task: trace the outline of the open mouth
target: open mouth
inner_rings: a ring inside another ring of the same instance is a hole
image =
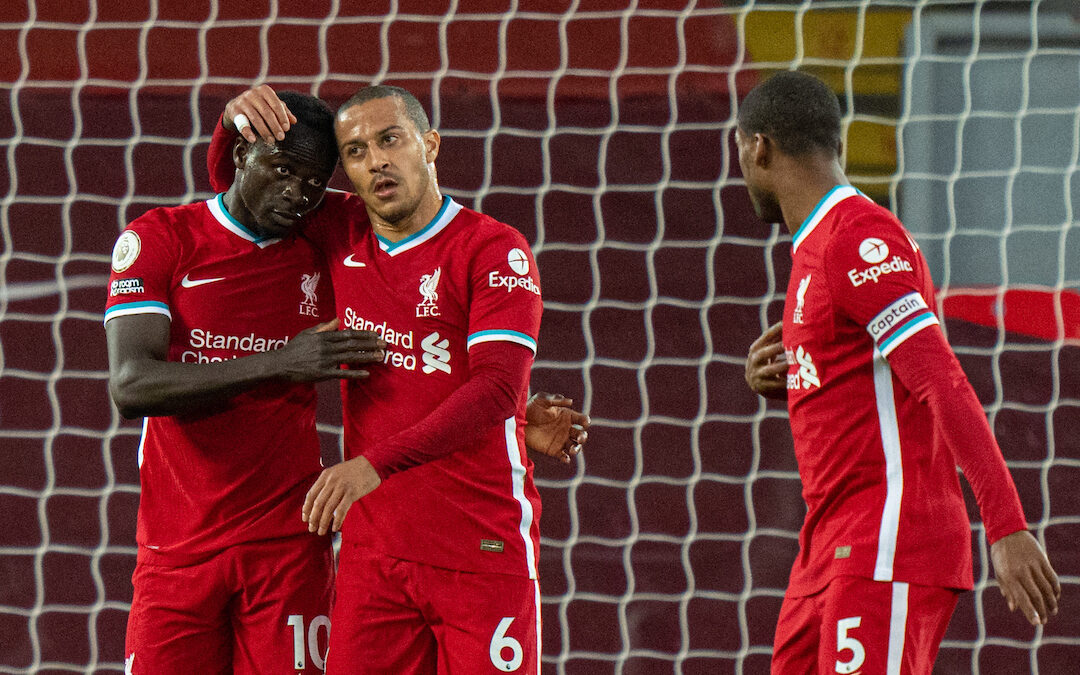
[[[372,191],[375,196],[384,199],[393,195],[396,189],[397,185],[396,181],[388,178],[380,178],[373,183],[372,187]]]

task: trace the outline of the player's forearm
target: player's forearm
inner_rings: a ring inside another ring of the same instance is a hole
[[[222,119],[215,127],[207,153],[207,166],[211,187],[216,192],[224,192],[228,190],[232,183],[235,176],[235,167],[232,161],[232,148],[237,136],[236,132],[227,130]]]
[[[942,434],[975,495],[991,544],[1007,535],[1027,527],[1017,491],[983,410],[967,378],[940,331],[936,327],[919,332],[889,356],[891,366],[904,385],[929,407],[938,433]]]
[[[128,359],[110,376],[110,393],[121,414],[126,418],[173,415],[203,410],[213,405],[223,403],[242,392],[277,377],[280,369],[275,367],[275,354],[268,352],[220,362],[199,364],[162,361],[151,359]]]
[[[470,378],[420,422],[373,447],[364,449],[363,454],[384,480],[392,474],[463,450],[516,414],[519,401],[527,391],[532,355],[526,348],[509,343],[485,343],[474,347],[470,355]],[[476,352],[483,354],[478,359]]]

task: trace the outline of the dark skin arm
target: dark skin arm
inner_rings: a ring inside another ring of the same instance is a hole
[[[761,396],[781,400],[787,399],[786,377],[788,367],[782,343],[782,322],[776,322],[754,341],[750,347],[745,366],[745,378],[750,389]]]
[[[354,368],[364,364],[381,362],[386,344],[373,333],[364,331],[338,331],[336,319],[301,332],[283,348],[219,362],[201,364],[167,361],[171,320],[160,314],[145,314],[113,318],[105,325],[110,365],[110,394],[123,417],[160,416],[196,412],[227,400],[239,393],[268,381],[312,382],[330,379],[361,379],[368,376],[367,371],[355,369],[343,370],[339,365],[346,364]]]

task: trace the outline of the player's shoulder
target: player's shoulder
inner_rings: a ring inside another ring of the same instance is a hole
[[[901,222],[891,211],[875,202],[870,198],[860,193],[843,201],[837,210],[837,215],[830,233],[832,243],[870,238],[906,240],[911,238]]]
[[[166,242],[171,242],[187,238],[193,232],[203,228],[205,220],[210,214],[206,201],[199,201],[181,205],[157,207],[150,209],[130,222],[124,231],[133,233],[136,235]]]
[[[337,243],[348,241],[352,232],[370,230],[370,220],[363,201],[353,193],[335,189],[328,189],[325,193],[322,203],[311,213],[306,218],[304,229],[304,237],[320,249],[327,250]]]
[[[455,218],[459,226],[459,231],[477,246],[483,246],[493,242],[502,240],[514,243],[519,246],[527,245],[524,237],[520,231],[508,224],[502,222],[491,216],[463,206]]]

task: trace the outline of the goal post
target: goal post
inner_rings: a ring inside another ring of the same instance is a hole
[[[997,432],[1034,532],[1046,544],[1069,598],[1080,581],[1080,500],[1074,487],[1080,471],[1080,31],[1073,2],[1055,0],[829,0],[825,2],[657,0],[255,0],[148,0],[141,2],[30,0],[0,7],[0,138],[5,169],[0,179],[0,508],[7,518],[0,544],[0,674],[122,672],[139,488],[136,459],[142,424],[121,419],[109,401],[103,315],[111,245],[125,224],[150,208],[209,198],[204,151],[226,101],[256,81],[317,95],[336,106],[360,86],[377,81],[406,87],[421,99],[442,136],[439,183],[453,197],[523,231],[541,269],[545,309],[531,389],[570,395],[594,422],[586,450],[570,467],[539,459],[544,674],[767,672],[773,632],[804,511],[784,408],[750,394],[742,377],[747,346],[780,315],[790,264],[790,238],[782,227],[757,222],[741,179],[733,139],[736,101],[773,72],[799,67],[825,78],[842,102],[847,170],[856,186],[903,217],[933,265],[943,324]],[[1074,662],[1080,639],[1068,616],[1034,630],[1007,608],[995,589],[978,512],[972,508],[977,589],[962,596],[937,662],[940,673],[1060,672]],[[328,457],[337,449],[340,415],[327,395],[319,414]],[[293,640],[295,627],[282,622],[282,639]]]

